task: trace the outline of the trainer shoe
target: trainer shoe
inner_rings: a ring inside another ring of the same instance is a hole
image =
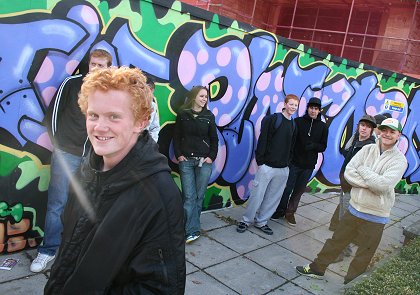
[[[237,229],[236,229],[238,233],[242,233],[246,231],[248,229],[248,225],[247,224],[243,222],[239,222],[237,226]]]
[[[264,232],[265,234],[269,235],[273,235],[273,231],[272,230],[268,225],[265,225],[260,227],[254,226]]]
[[[275,212],[270,219],[273,220],[279,220],[286,215],[282,212]]]
[[[324,274],[317,272],[316,272],[310,268],[309,264],[305,266],[296,266],[296,270],[299,274],[307,276],[318,279],[322,279],[324,275]]]
[[[200,237],[200,234],[195,234],[187,236],[186,241],[187,245],[188,244],[194,241]]]
[[[49,262],[55,258],[55,254],[54,256],[51,256],[46,254],[38,253],[37,257],[35,258],[31,264],[30,269],[30,271],[37,273],[43,271],[47,266],[48,262]]]
[[[294,226],[296,225],[296,221],[295,218],[294,213],[286,213],[285,216],[286,221],[287,219],[288,224]]]

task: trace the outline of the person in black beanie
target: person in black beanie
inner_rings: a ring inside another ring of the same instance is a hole
[[[307,110],[304,116],[295,119],[297,130],[297,137],[292,161],[289,167],[290,170],[285,190],[284,190],[281,201],[271,219],[277,220],[284,216],[290,225],[296,225],[296,221],[294,215],[297,209],[302,195],[305,191],[308,182],[317,162],[318,157],[318,153],[325,151],[328,139],[328,129],[326,123],[321,120],[321,103],[320,98],[312,97],[307,104]]]

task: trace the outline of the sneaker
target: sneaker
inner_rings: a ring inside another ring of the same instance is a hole
[[[236,229],[238,233],[242,233],[246,231],[248,229],[248,225],[247,224],[243,222],[239,222],[238,226],[237,224],[237,229]]]
[[[296,224],[296,222],[295,217],[293,213],[287,213],[286,212],[285,217],[289,225],[295,226]]]
[[[279,220],[285,216],[286,215],[282,212],[278,212],[276,211],[272,216],[270,219],[273,220]]]
[[[299,274],[307,276],[318,279],[322,279],[324,275],[324,274],[317,272],[316,272],[310,268],[309,264],[305,266],[298,266],[297,265],[296,270]]]
[[[194,241],[200,237],[200,234],[195,234],[187,236],[186,241],[187,245],[188,244]]]
[[[269,235],[273,235],[273,231],[272,230],[268,225],[265,225],[261,227],[254,226],[264,232],[265,234]]]
[[[55,258],[55,254],[54,256],[51,256],[46,254],[38,253],[37,257],[35,258],[31,264],[30,269],[30,271],[37,273],[43,271],[47,266],[48,262],[49,262]]]

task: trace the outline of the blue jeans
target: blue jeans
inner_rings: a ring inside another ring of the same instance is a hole
[[[203,163],[201,168],[198,166],[199,160],[188,158],[188,160],[179,162],[179,167],[181,179],[182,193],[184,203],[185,227],[186,236],[200,233],[200,218],[203,201],[212,169],[212,164],[207,163]]]
[[[68,196],[70,180],[70,175],[74,174],[76,170],[80,165],[81,161],[81,157],[73,155],[55,148],[52,154],[50,170],[51,176],[48,191],[48,197],[46,217],[45,221],[43,245],[38,248],[38,252],[42,254],[46,254],[51,256],[55,255],[56,251],[61,243],[61,235],[63,228],[63,226],[60,218],[66,204]]]

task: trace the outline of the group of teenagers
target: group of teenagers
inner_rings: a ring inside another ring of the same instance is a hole
[[[49,262],[54,260],[49,278],[44,290],[45,294],[184,294],[186,277],[185,245],[201,237],[200,220],[202,204],[218,149],[218,138],[214,115],[208,109],[208,89],[203,86],[194,86],[178,111],[173,134],[173,146],[181,181],[181,192],[173,180],[167,158],[158,151],[159,122],[153,97],[154,85],[140,69],[125,67],[112,67],[112,57],[106,50],[96,49],[89,54],[87,75],[76,75],[65,79],[48,107],[44,121],[54,147],[51,160],[51,172],[43,241],[30,267],[33,272],[42,272]],[[347,181],[351,190],[341,193],[342,204],[349,204],[346,212],[341,214],[332,238],[328,240],[315,261],[310,265],[296,268],[299,273],[315,277],[322,277],[326,269],[350,243],[356,243],[359,247],[344,282],[350,281],[365,270],[379,242],[394,201],[394,186],[401,178],[407,164],[404,156],[396,146],[401,130],[401,124],[393,118],[385,119],[379,127],[382,136],[361,149],[362,124],[376,126],[375,118],[365,115],[358,125],[358,130],[345,150],[350,156],[346,157],[343,181]],[[263,120],[256,150],[257,171],[244,216],[237,226],[237,232],[245,232],[251,224],[270,235],[274,233],[267,223],[268,219],[286,218],[291,225],[296,224],[295,214],[301,197],[311,176],[319,155],[326,149],[328,134],[327,126],[321,119],[321,101],[316,97],[309,99],[305,116],[293,119],[299,104],[298,96],[286,95],[283,112],[267,115]]]

